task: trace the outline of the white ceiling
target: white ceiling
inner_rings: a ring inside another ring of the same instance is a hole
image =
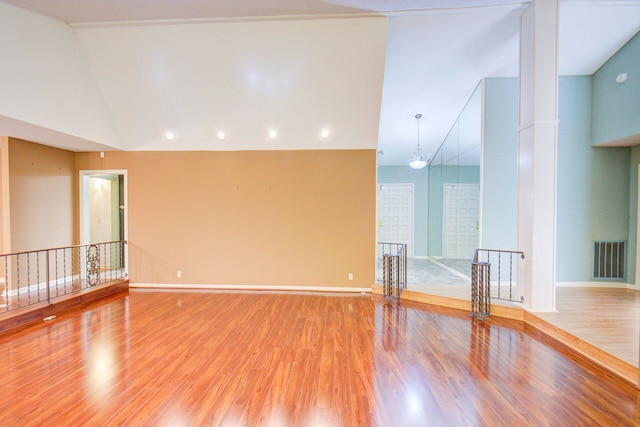
[[[415,113],[422,113],[421,144],[426,152],[435,152],[481,78],[493,76],[517,76],[519,15],[529,2],[520,0],[221,0],[59,0],[53,1],[31,0],[4,0],[4,2],[45,15],[79,28],[90,28],[116,22],[149,21],[191,22],[195,20],[216,21],[306,18],[310,19],[331,16],[366,16],[382,14],[390,17],[378,142],[378,148],[385,151],[379,159],[381,164],[406,164],[416,144]],[[601,0],[583,1],[561,1],[560,18],[560,74],[565,75],[591,75],[614,53],[640,29],[640,0],[612,1]]]
[[[528,3],[528,0],[215,0],[71,0],[43,1],[39,0],[3,0],[6,2],[56,19],[71,24],[165,20],[218,19],[239,18],[334,15],[344,15],[370,13],[393,14],[419,13],[426,11],[481,7],[491,5],[511,5],[521,3]]]

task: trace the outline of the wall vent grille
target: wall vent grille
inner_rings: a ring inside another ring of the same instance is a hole
[[[625,253],[626,241],[595,241],[593,251],[593,279],[625,279]]]

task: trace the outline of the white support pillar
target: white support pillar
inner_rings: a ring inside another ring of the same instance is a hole
[[[558,87],[558,0],[535,0],[524,13],[521,20],[520,59],[520,88],[518,166],[518,249],[525,253],[524,268],[519,271],[518,281],[524,289],[524,307],[531,311],[555,311],[556,243],[556,187],[558,111],[557,107]]]

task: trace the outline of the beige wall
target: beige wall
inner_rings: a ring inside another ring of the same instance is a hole
[[[76,153],[77,170],[128,170],[129,266],[131,282],[156,283],[368,287],[375,281],[375,185],[376,150],[318,150],[312,151],[164,152],[107,152],[104,159],[96,153]],[[177,269],[182,271],[182,278],[176,278]],[[353,281],[347,280],[350,272],[355,276]]]
[[[10,233],[10,248],[4,247],[4,252],[15,252],[64,246],[76,243],[78,226],[76,214],[77,198],[77,183],[75,167],[75,153],[8,137],[8,174],[3,165],[3,175],[8,176],[9,202],[9,218],[4,218],[4,221],[9,221]]]

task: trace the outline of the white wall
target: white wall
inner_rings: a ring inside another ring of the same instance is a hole
[[[0,2],[0,55],[3,61],[0,70],[0,135],[6,135],[48,143],[66,148],[79,149],[72,144],[86,142],[94,149],[96,143],[108,146],[119,147],[112,121],[89,65],[82,52],[73,31],[64,23]]]
[[[115,120],[118,131],[130,150],[250,150],[345,149],[375,149],[377,145],[385,57],[388,19],[367,18],[279,21],[103,26],[81,26],[76,30]],[[277,140],[267,138],[267,130],[272,127],[279,131]],[[329,139],[320,138],[320,132],[326,126],[331,132]],[[216,138],[217,130],[225,130],[227,137],[223,142]],[[170,142],[164,136],[168,129],[176,135]]]

